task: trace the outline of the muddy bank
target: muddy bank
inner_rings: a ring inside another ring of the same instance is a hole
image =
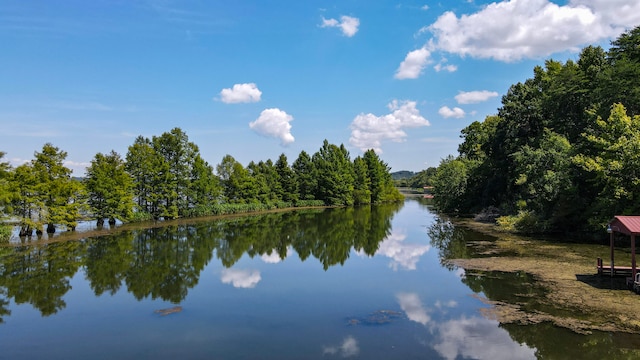
[[[464,220],[454,222],[477,231],[496,236],[496,242],[468,243],[485,257],[466,259],[451,259],[451,263],[464,269],[468,273],[490,271],[515,272],[525,272],[533,275],[539,285],[546,289],[544,297],[536,300],[542,310],[524,310],[523,303],[510,303],[483,298],[483,301],[493,306],[483,311],[485,315],[502,323],[531,324],[543,322],[551,322],[557,326],[567,328],[579,333],[588,333],[593,330],[621,332],[640,334],[640,296],[626,289],[624,277],[614,278],[596,275],[596,257],[608,258],[609,246],[544,242],[496,232],[491,225]],[[615,254],[620,263],[627,263],[625,251],[621,251]]]

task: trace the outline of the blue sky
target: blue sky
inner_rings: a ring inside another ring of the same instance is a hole
[[[0,149],[14,166],[30,160],[48,141],[68,153],[66,165],[80,176],[96,153],[114,150],[124,156],[137,135],[152,137],[179,126],[200,149],[203,158],[215,167],[227,153],[246,166],[250,161],[275,160],[283,152],[291,164],[302,150],[313,155],[325,140],[348,147],[352,159],[371,148],[394,170],[418,171],[437,164],[450,153],[456,156],[461,128],[495,113],[508,86],[531,77],[533,67],[550,58],[562,61],[577,59],[580,48],[593,44],[605,47],[622,32],[640,25],[640,0],[516,0],[496,2],[476,0],[445,1],[295,0],[269,1],[139,0],[45,1],[3,0],[0,10]]]

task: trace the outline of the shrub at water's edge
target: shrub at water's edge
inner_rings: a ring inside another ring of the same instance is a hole
[[[10,240],[12,230],[12,226],[11,226],[4,224],[0,224],[0,243],[3,242]]]

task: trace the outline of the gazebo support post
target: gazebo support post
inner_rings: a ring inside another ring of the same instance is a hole
[[[636,259],[635,254],[636,256],[635,245],[635,234],[632,234],[631,237],[631,242],[632,270],[632,277],[635,282],[636,276]]]
[[[610,234],[610,276],[613,277],[614,275],[614,231],[611,231]]]

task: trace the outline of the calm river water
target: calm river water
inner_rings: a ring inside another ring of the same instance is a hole
[[[439,219],[422,199],[407,199],[403,204],[362,208],[305,210],[250,216],[184,225],[122,232],[111,236],[42,245],[0,247],[0,359],[500,359],[612,359],[637,357],[638,337],[604,333],[584,336],[546,324],[524,326],[504,325],[482,315],[482,297],[505,301],[524,291],[544,294],[527,274],[503,274],[465,275],[465,270],[444,266],[443,257],[472,256],[463,241],[486,236],[455,227]]]

